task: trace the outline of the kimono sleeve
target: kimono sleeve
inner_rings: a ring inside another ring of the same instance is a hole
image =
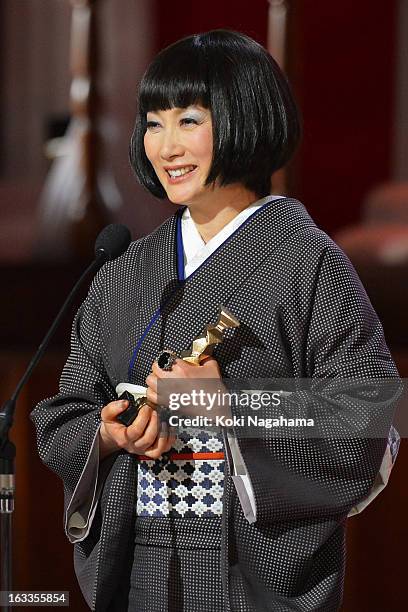
[[[257,419],[289,419],[314,426],[265,428],[256,436],[248,430],[235,431],[255,495],[257,523],[333,517],[344,518],[367,497],[375,484],[385,452],[396,404],[401,392],[401,386],[397,371],[385,342],[382,327],[354,269],[345,254],[333,243],[323,251],[317,271],[305,343],[302,347],[304,368],[308,379],[293,381],[292,391],[283,395],[278,406],[263,407],[257,411]],[[285,336],[288,348],[294,354],[300,348],[294,346],[296,339],[296,314],[289,302],[287,309],[288,319]],[[246,415],[248,411],[234,404],[233,411],[238,416]]]
[[[62,479],[64,486],[64,496],[65,530],[71,542],[83,539],[87,534],[95,512],[98,496],[112,461],[110,456],[100,464],[99,459],[99,442],[100,414],[102,408],[117,397],[105,369],[102,354],[102,334],[98,304],[103,291],[104,267],[93,281],[87,297],[77,313],[73,322],[71,337],[71,352],[61,374],[58,394],[39,403],[31,414],[36,430],[39,455],[45,464]]]

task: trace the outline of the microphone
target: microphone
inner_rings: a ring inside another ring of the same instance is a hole
[[[95,258],[99,260],[108,261],[112,261],[124,253],[127,249],[131,241],[131,235],[129,230],[126,226],[119,224],[112,224],[105,227],[98,236],[95,243]]]
[[[126,251],[131,241],[131,235],[129,230],[126,226],[118,224],[111,224],[104,228],[97,237],[95,245],[95,258],[85,270],[69,294],[19,382],[18,383],[11,398],[4,403],[0,412],[0,516],[12,513],[14,506],[14,469],[15,447],[13,443],[9,441],[8,434],[13,422],[14,413],[17,399],[23,387],[30,377],[35,367],[39,362],[56,331],[63,317],[72,303],[81,285],[90,272],[95,272],[103,263],[114,260]],[[9,572],[5,572],[6,578],[2,580],[2,590],[12,590],[9,587],[11,578]]]

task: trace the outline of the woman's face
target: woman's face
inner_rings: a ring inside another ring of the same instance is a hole
[[[193,204],[204,200],[213,190],[214,186],[204,186],[212,163],[213,144],[212,120],[210,111],[198,105],[192,105],[186,108],[173,108],[166,110],[151,111],[147,113],[147,127],[144,139],[145,152],[154,169],[159,180],[165,190],[170,201],[177,204]]]

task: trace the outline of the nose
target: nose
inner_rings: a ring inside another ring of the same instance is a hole
[[[163,135],[161,144],[160,155],[163,160],[170,160],[183,155],[185,151],[184,147],[179,139],[177,130],[168,128],[163,130]]]

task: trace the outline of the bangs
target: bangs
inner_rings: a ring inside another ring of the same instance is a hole
[[[158,55],[145,74],[140,85],[139,95],[140,113],[145,115],[148,111],[167,110],[174,107],[184,108],[197,103],[209,109],[209,95],[208,72],[202,48],[198,46],[191,48],[191,41],[187,49],[184,45],[170,46]]]

